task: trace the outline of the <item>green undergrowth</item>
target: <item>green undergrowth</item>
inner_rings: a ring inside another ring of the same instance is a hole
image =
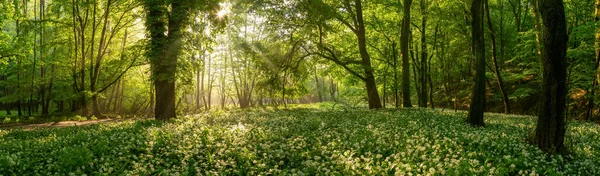
[[[378,110],[354,109],[341,106],[332,108],[332,104],[315,104],[291,107],[287,109],[261,108],[213,112],[183,117],[167,122],[147,120],[54,129],[43,129],[31,131],[14,130],[0,131],[0,175],[181,175],[395,175],[600,175],[600,128],[596,124],[573,122],[569,124],[567,141],[570,151],[569,156],[547,155],[525,141],[535,126],[534,117],[493,114],[486,114],[486,128],[470,127],[464,123],[465,114],[424,109]]]

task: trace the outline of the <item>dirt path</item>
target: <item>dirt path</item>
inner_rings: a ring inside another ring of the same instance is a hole
[[[12,124],[0,124],[0,129],[4,130],[13,129],[18,129],[29,130],[43,128],[59,128],[71,126],[83,126],[87,125],[103,123],[104,124],[109,123],[120,122],[128,120],[133,120],[131,119],[102,119],[98,120],[78,121],[69,121],[53,122],[34,124],[22,124],[18,123]]]

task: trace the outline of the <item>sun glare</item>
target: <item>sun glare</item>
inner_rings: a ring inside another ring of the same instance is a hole
[[[221,3],[219,4],[221,9],[218,11],[217,16],[219,18],[223,18],[229,14],[230,13],[230,9],[231,5],[230,3]]]

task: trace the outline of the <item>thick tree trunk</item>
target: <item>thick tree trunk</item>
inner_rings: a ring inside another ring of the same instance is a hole
[[[472,5],[471,9],[472,17],[472,47],[473,59],[475,63],[475,70],[474,85],[471,94],[471,101],[467,121],[470,124],[474,126],[484,126],[484,117],[483,117],[485,109],[485,92],[486,87],[485,82],[486,82],[485,71],[485,48],[483,28],[484,28],[483,21],[483,9],[484,5],[483,0],[472,0]]]
[[[167,119],[171,118],[176,117],[175,108],[175,82],[173,81],[165,80],[161,80],[159,81],[155,81],[156,99],[155,114],[155,118],[158,119]]]
[[[542,43],[544,47],[542,51],[543,65],[543,75],[541,103],[538,121],[536,129],[534,141],[540,149],[550,153],[557,153],[565,150],[564,141],[566,128],[565,120],[566,98],[567,91],[566,84],[566,56],[568,36],[566,30],[566,23],[563,0],[540,0],[539,8],[543,24],[543,28]]]
[[[181,39],[182,35],[181,30],[185,21],[187,20],[187,7],[179,1],[173,1],[170,5],[171,13],[167,12],[169,4],[163,1],[150,0],[146,0],[144,5],[148,8],[147,15],[146,26],[151,38],[150,45],[151,46],[149,54],[151,61],[154,82],[156,102],[155,109],[155,119],[168,119],[176,117],[175,94],[175,74],[177,70],[177,61],[181,48]],[[168,15],[168,22],[163,21]]]
[[[413,0],[403,0],[403,19],[401,33],[401,44],[402,66],[402,89],[403,103],[403,107],[407,108],[411,108],[412,106],[410,98],[410,75],[409,54],[409,50],[410,16],[410,8]]]
[[[92,103],[93,115],[96,117],[101,117],[103,116],[101,112],[99,106],[100,108],[98,101],[98,94],[94,94],[92,97]]]
[[[486,15],[487,19],[488,28],[490,32],[490,36],[492,51],[492,61],[496,78],[502,97],[502,98],[504,105],[504,112],[508,114],[511,110],[510,108],[508,96],[504,86],[504,83],[501,75],[499,65],[498,67],[497,55],[496,38],[493,27],[490,15],[489,4],[489,0],[485,0]]]

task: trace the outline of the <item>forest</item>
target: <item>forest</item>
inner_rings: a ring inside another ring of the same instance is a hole
[[[600,0],[0,0],[0,176],[5,175],[600,175],[600,75]]]

